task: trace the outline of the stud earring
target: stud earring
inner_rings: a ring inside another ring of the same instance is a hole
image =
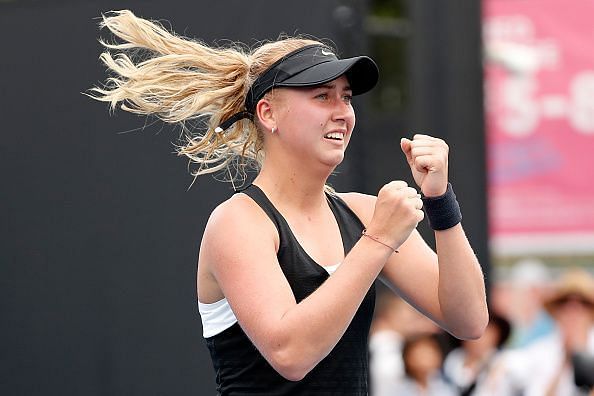
[[[271,133],[274,134],[276,130],[276,127],[274,127],[271,129]]]

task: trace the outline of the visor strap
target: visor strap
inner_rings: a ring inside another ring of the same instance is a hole
[[[250,113],[246,111],[243,111],[236,113],[224,121],[218,126],[214,129],[216,133],[221,133],[227,129],[236,122],[240,120],[245,119],[253,120],[253,115]]]

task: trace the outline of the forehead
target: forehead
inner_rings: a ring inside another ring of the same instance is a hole
[[[277,103],[286,105],[291,101],[305,99],[311,95],[315,95],[317,92],[330,91],[334,90],[341,94],[351,95],[352,93],[351,87],[346,76],[343,75],[327,83],[306,87],[274,87],[266,96],[267,98]],[[292,103],[293,106],[296,103]]]

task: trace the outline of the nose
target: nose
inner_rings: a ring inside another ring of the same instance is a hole
[[[349,125],[353,125],[355,120],[355,115],[354,110],[349,101],[345,101],[344,94],[338,94],[334,101],[334,105],[332,111],[332,121],[343,121]]]

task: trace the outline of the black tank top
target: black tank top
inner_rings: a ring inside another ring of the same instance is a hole
[[[285,379],[272,368],[251,342],[237,323],[217,335],[206,339],[214,367],[218,394],[222,396],[233,395],[368,395],[368,335],[375,302],[375,289],[373,285],[368,292],[345,333],[331,352],[300,381],[290,381]],[[328,272],[311,258],[300,245],[291,231],[287,222],[258,187],[250,184],[243,192],[252,198],[272,220],[278,230],[280,242],[277,258],[298,303],[319,287],[329,276]],[[363,225],[342,199],[327,193],[327,199],[339,226],[346,256],[360,237]]]

